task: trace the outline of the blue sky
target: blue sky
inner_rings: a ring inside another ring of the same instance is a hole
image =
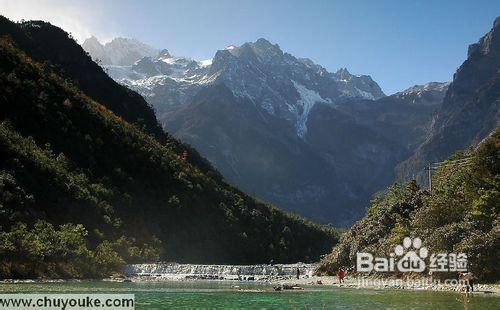
[[[166,48],[175,55],[188,56],[198,60],[211,58],[217,50],[231,44],[239,44],[262,37],[279,44],[282,49],[298,57],[307,57],[331,71],[345,66],[353,73],[371,75],[387,94],[430,81],[450,81],[456,69],[466,58],[467,46],[491,29],[494,18],[500,14],[500,1],[493,0],[417,1],[396,0],[351,1],[219,0],[171,0],[146,1],[108,0],[67,1],[53,0],[0,0],[0,14],[15,19],[41,19],[49,21],[72,33],[80,42],[92,34],[105,41],[117,36],[132,37],[159,48]]]

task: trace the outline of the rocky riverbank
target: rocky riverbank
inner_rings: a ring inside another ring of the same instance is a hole
[[[464,284],[452,279],[445,281],[439,281],[424,277],[413,279],[404,279],[372,277],[349,275],[344,279],[343,283],[339,283],[337,277],[329,276],[318,276],[313,274],[317,265],[300,263],[292,264],[262,265],[207,265],[164,263],[158,264],[143,264],[127,265],[123,272],[126,277],[126,281],[138,282],[161,281],[187,281],[200,280],[237,281],[252,281],[269,284],[275,287],[298,287],[305,288],[313,286],[330,286],[361,289],[390,289],[413,290],[452,291],[462,292],[466,289]],[[474,284],[475,292],[483,294],[500,294],[500,284]],[[297,269],[300,273],[297,279]]]

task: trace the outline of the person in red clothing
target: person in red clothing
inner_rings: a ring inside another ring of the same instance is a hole
[[[345,273],[344,269],[341,269],[339,270],[337,276],[338,274],[339,283],[343,283],[344,281]]]

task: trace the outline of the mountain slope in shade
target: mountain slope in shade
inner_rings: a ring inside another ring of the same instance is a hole
[[[444,99],[443,104],[434,118],[430,134],[426,140],[409,159],[397,167],[397,174],[400,179],[407,179],[415,175],[420,175],[419,179],[424,182],[423,169],[428,163],[443,160],[457,150],[463,150],[470,146],[478,143],[500,125],[500,18],[496,18],[492,30],[484,36],[476,43],[469,46],[468,58],[459,68],[455,74]]]
[[[113,246],[123,236],[138,243],[156,244],[163,260],[211,263],[263,263],[271,260],[286,262],[315,260],[335,243],[336,237],[334,232],[255,200],[221,180],[215,173],[201,169],[180,157],[176,144],[170,140],[164,143],[140,128],[131,124],[85,94],[67,77],[62,78],[53,69],[58,63],[41,65],[14,46],[10,39],[2,38],[0,46],[0,84],[4,92],[0,98],[0,187],[0,202],[3,211],[0,215],[0,224],[5,232],[16,229],[16,222],[25,222],[30,230],[37,221],[42,219],[57,226],[69,222],[83,224],[88,232],[85,241],[91,249],[108,240]],[[21,32],[45,26],[53,30],[53,26],[28,22],[10,25]],[[48,36],[53,43],[66,44],[71,41],[66,34],[65,38]],[[21,262],[23,249],[8,248],[10,257],[18,257]],[[88,56],[74,58],[75,63],[87,62]]]
[[[32,21],[21,24],[16,24],[0,15],[0,36],[6,35],[11,37],[15,44],[36,61],[43,62],[50,62],[58,73],[77,82],[80,89],[94,99],[103,103],[116,114],[158,136],[164,135],[158,123],[153,110],[141,96],[125,87],[121,86],[111,79],[107,75],[85,52],[74,40],[68,40],[67,33],[57,27],[41,21]]]
[[[154,135],[160,142],[168,144],[180,154],[185,150],[189,151],[189,162],[213,177],[221,179],[221,175],[210,165],[204,157],[200,156],[196,150],[167,134],[158,123],[153,109],[140,95],[126,87],[119,84],[109,77],[100,66],[95,63],[86,53],[79,44],[73,40],[68,40],[68,34],[61,29],[43,21],[31,21],[17,24],[0,15],[0,36],[6,35],[12,39],[16,45],[35,61],[51,64],[52,68],[60,75],[73,81],[88,96],[101,103],[115,114],[148,133]]]
[[[213,163],[229,181],[266,200],[319,221],[347,225],[361,215],[372,194],[394,180],[393,170],[397,163],[407,158],[424,139],[429,127],[433,111],[439,106],[445,91],[440,86],[436,89],[428,88],[422,91],[422,96],[430,99],[423,104],[415,103],[414,97],[401,95],[385,97],[378,100],[354,100],[338,105],[317,101],[310,111],[306,131],[303,137],[297,135],[294,123],[267,112],[264,108],[256,106],[248,99],[235,96],[225,84],[202,88],[190,101],[164,114],[167,128],[179,138],[192,144]],[[430,96],[427,92],[439,92],[441,88],[441,96]]]

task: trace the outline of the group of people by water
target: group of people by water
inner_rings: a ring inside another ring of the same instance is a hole
[[[466,292],[474,292],[474,280],[475,278],[473,273],[469,271],[465,272],[460,272],[458,273],[458,277],[459,283],[461,283]],[[341,267],[337,272],[338,283],[340,284],[345,283],[345,279],[348,268]],[[301,273],[300,268],[296,268],[296,279],[300,279]],[[432,279],[432,273],[428,273],[430,274]]]
[[[339,280],[339,283],[344,283],[344,279],[346,274],[346,268],[342,268],[338,270],[337,276]],[[296,278],[299,279],[300,277],[300,268],[297,268],[296,271]]]
[[[344,283],[344,279],[346,274],[346,268],[342,268],[338,270],[337,276],[339,280],[339,283]],[[300,268],[297,268],[296,273],[296,278],[299,279],[300,277]]]

